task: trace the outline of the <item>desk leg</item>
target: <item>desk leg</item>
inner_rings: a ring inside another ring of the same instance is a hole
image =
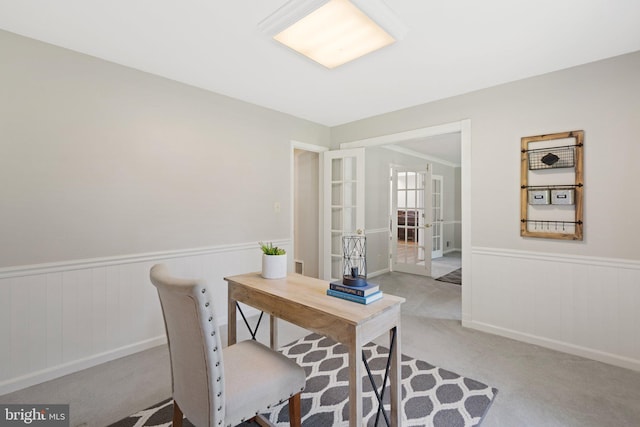
[[[390,378],[391,422],[391,427],[400,427],[402,424],[402,419],[401,400],[402,396],[401,375],[401,349],[400,326],[400,319],[394,329],[390,331],[390,338],[392,337],[395,331],[395,343],[391,355]]]
[[[270,315],[270,345],[273,350],[278,350],[278,332],[277,317]]]
[[[236,301],[229,296],[228,299],[228,322],[227,345],[230,346],[236,343],[237,336],[236,327]]]
[[[362,411],[363,407],[362,400],[362,381],[363,375],[362,364],[362,344],[360,340],[358,332],[353,335],[353,340],[349,345],[349,366],[350,370],[349,385],[349,427],[362,427]]]

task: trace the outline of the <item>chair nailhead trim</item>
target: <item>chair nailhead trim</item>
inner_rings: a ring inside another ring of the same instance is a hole
[[[205,305],[205,307],[208,307],[209,306],[209,302],[206,302]]]
[[[217,397],[220,397],[222,394],[222,392],[218,392],[217,395]]]
[[[211,315],[208,320],[210,322],[211,322],[213,318]]]
[[[220,364],[219,360],[218,363],[217,361],[215,365],[217,368]]]
[[[204,288],[200,291],[204,294],[206,291],[206,289]]]
[[[213,351],[216,352],[218,348],[217,346],[213,348]]]
[[[215,336],[215,331],[212,331],[211,334],[211,336]]]
[[[221,379],[221,377],[218,377],[216,380],[218,383]]]
[[[217,411],[221,411],[222,407],[221,405],[220,407],[218,407]]]

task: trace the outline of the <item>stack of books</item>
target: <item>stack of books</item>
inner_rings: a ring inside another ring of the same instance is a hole
[[[365,286],[358,287],[345,285],[340,282],[331,282],[327,291],[327,295],[366,305],[382,298],[383,294],[379,289],[379,286],[375,284],[368,284]]]

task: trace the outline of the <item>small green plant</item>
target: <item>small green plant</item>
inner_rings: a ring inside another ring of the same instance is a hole
[[[283,255],[287,253],[284,249],[274,246],[271,242],[263,243],[265,242],[259,242],[260,247],[264,254],[269,255]]]

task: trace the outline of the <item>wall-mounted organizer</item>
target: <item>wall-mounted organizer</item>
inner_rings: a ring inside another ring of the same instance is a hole
[[[521,236],[571,240],[583,240],[583,168],[584,130],[521,138]]]

